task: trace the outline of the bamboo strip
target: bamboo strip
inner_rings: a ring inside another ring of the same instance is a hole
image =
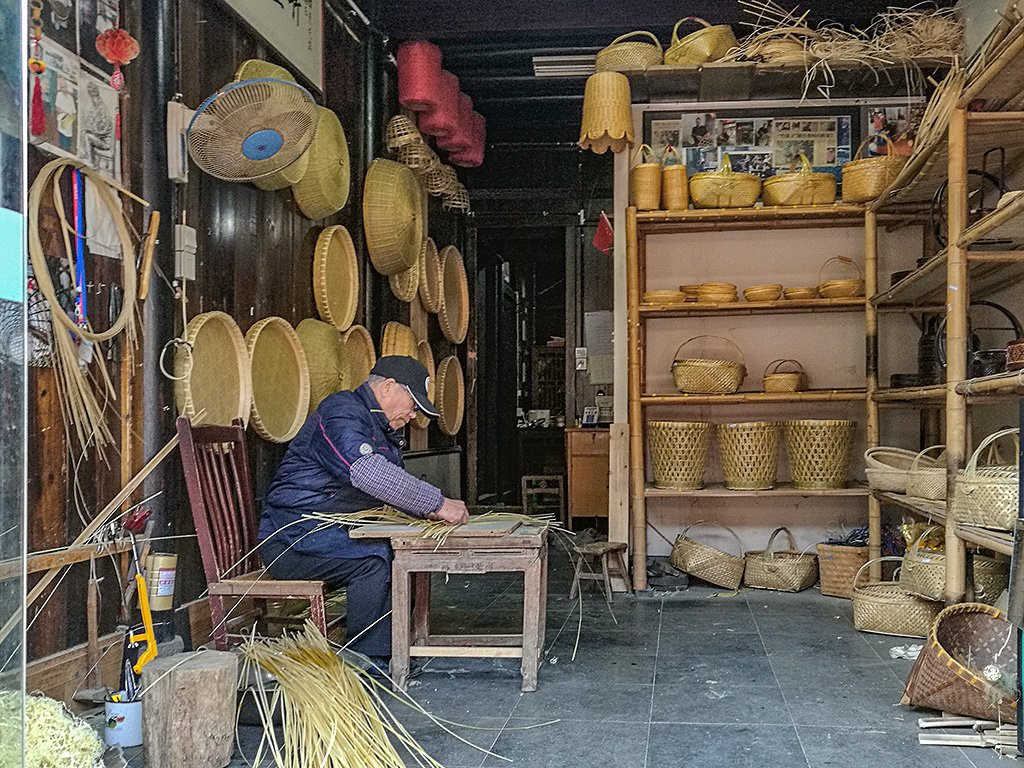
[[[1019,23],[1008,37],[1008,41],[1004,41],[1002,50],[964,89],[957,104],[958,109],[965,110],[971,102],[981,97],[986,87],[995,80],[1007,65],[1024,52],[1024,29]]]

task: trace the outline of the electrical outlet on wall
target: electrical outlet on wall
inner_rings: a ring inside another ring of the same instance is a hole
[[[588,351],[586,347],[575,347],[575,370],[580,371],[584,371],[588,370]]]

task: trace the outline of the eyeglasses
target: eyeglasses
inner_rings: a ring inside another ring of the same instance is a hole
[[[403,389],[407,392],[412,400],[413,404],[413,413],[418,413],[421,409],[417,403],[415,398],[412,393],[410,388],[406,385],[402,384]]]

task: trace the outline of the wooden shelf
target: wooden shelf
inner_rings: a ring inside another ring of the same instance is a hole
[[[771,490],[730,490],[721,485],[713,485],[697,490],[684,490],[656,488],[650,485],[645,488],[644,494],[646,498],[739,498],[762,497],[822,497],[826,496],[847,497],[864,497],[870,494],[867,486],[854,486],[838,489],[798,489],[787,483],[783,483]]]
[[[944,249],[919,268],[888,289],[872,296],[870,300],[875,307],[903,307],[909,309],[921,307],[934,307],[941,312],[945,307],[947,276],[946,270],[947,254]],[[1024,277],[1024,250],[1019,261],[983,261],[985,251],[970,251],[968,269],[970,290],[972,299],[979,299],[1003,288],[1010,282]],[[979,258],[971,260],[975,255]]]
[[[873,495],[880,501],[897,506],[910,513],[941,524],[945,524],[946,516],[946,502],[942,500],[932,500],[909,496],[893,492],[873,491]]]
[[[1004,205],[989,213],[973,224],[966,228],[958,243],[962,247],[967,247],[984,240],[995,241],[1002,247],[1012,246],[1019,249],[1024,242],[1024,193]]]
[[[826,403],[863,401],[866,397],[866,389],[834,389],[832,390],[813,390],[791,393],[739,392],[731,394],[713,395],[687,394],[648,394],[641,396],[641,404],[646,406],[691,405],[732,405],[754,403],[808,403],[813,402]]]
[[[694,302],[669,304],[640,304],[639,309],[641,318],[658,318],[712,316],[730,316],[772,314],[815,314],[825,312],[863,312],[867,303],[864,297],[858,298],[791,300],[752,302],[741,301],[722,304],[714,304]]]
[[[955,528],[956,536],[966,542],[980,546],[1005,555],[1012,556],[1013,552],[1013,539],[1012,534],[957,524]]]
[[[789,207],[767,206],[747,208],[682,210],[678,211],[650,211],[637,213],[637,231],[647,235],[707,231],[726,229],[760,229],[844,227],[863,226],[865,209],[861,206],[836,204],[817,206],[793,206]]]
[[[975,398],[987,396],[1024,396],[1024,370],[1008,372],[992,376],[976,378],[961,382],[956,385],[956,391],[960,394],[965,395],[969,398]]]
[[[885,388],[877,390],[873,395],[873,399],[876,403],[905,404],[911,404],[919,407],[940,406],[944,405],[947,392],[946,384],[938,384],[929,386],[908,388]]]

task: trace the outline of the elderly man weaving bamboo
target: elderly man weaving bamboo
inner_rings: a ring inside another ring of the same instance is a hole
[[[267,494],[260,525],[261,556],[273,578],[323,580],[330,589],[347,586],[347,626],[350,648],[368,657],[385,671],[390,654],[391,624],[387,615],[391,606],[391,551],[386,539],[351,539],[345,526],[324,526],[304,515],[311,512],[351,513],[387,504],[411,515],[458,525],[469,517],[464,502],[445,498],[439,489],[410,475],[403,467],[402,450],[406,444],[400,432],[420,411],[430,416],[439,415],[427,396],[428,372],[416,359],[402,356],[380,357],[366,382],[353,391],[336,392],[323,400],[292,441]]]

